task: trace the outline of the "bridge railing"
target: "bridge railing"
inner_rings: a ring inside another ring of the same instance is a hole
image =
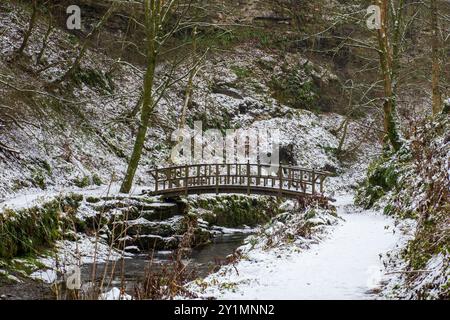
[[[306,169],[297,167],[287,166],[274,166],[262,164],[240,163],[236,164],[194,164],[155,169],[150,171],[155,183],[155,193],[167,191],[176,191],[188,193],[189,189],[205,187],[212,188],[216,188],[217,194],[221,188],[237,186],[247,188],[247,194],[251,193],[252,188],[258,188],[277,189],[281,195],[285,191],[295,191],[300,193],[313,195],[324,192],[324,181],[330,174],[326,172]]]

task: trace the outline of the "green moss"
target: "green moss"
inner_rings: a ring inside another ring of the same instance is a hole
[[[253,226],[267,222],[274,216],[279,213],[278,204],[276,200],[271,198],[262,198],[258,199],[244,196],[232,195],[228,196],[222,196],[214,198],[200,199],[193,203],[191,207],[205,209],[201,211],[201,218],[213,225],[217,225],[227,227],[241,227],[244,225]]]
[[[272,96],[280,102],[294,108],[298,109],[317,110],[318,96],[318,87],[310,80],[305,80],[300,77],[301,68],[300,66],[290,67],[285,66],[283,74],[279,76],[272,76],[272,77],[268,84],[272,92]]]
[[[20,258],[13,259],[8,265],[11,269],[24,275],[30,275],[37,270],[41,269],[45,269],[47,268],[43,263],[38,260],[35,254],[29,254],[25,256]]]
[[[0,244],[0,257],[7,258],[11,258],[18,255],[22,255],[32,253],[40,246],[53,242],[59,235],[59,213],[57,208],[47,206],[47,208],[34,208],[27,211],[18,213],[11,210],[6,210],[0,219],[0,234],[2,240]]]
[[[51,246],[55,240],[62,238],[62,232],[66,225],[70,226],[72,217],[79,205],[79,196],[73,195],[56,199],[42,205],[18,211],[6,209],[0,215],[0,258],[6,259],[10,259],[17,256],[23,256],[35,254],[43,248]]]
[[[103,184],[103,183],[100,177],[96,174],[95,173],[92,177],[92,181],[94,184],[95,185],[99,186]]]
[[[305,215],[305,220],[308,220],[314,218],[316,215],[316,211],[314,209],[310,209]]]
[[[404,170],[404,161],[407,161],[407,157],[402,161],[393,160],[394,154],[387,152],[385,152],[382,156],[371,163],[368,168],[367,177],[360,185],[357,190],[355,201],[357,204],[369,209],[380,199],[386,194],[391,191],[396,191],[401,190],[402,186],[401,182],[399,178]],[[388,207],[386,212],[392,212],[392,207]],[[399,157],[399,153],[394,156]]]
[[[76,45],[79,43],[79,39],[74,35],[69,33],[67,34],[67,38],[71,44]]]
[[[75,72],[73,74],[73,78],[74,82],[78,85],[84,84],[90,87],[94,88],[98,88],[109,93],[113,93],[114,89],[113,83],[111,77],[98,70],[90,68],[82,69],[84,68],[80,68]]]
[[[36,170],[32,175],[32,180],[33,184],[43,190],[47,189],[46,188],[46,179],[44,173],[40,170]]]
[[[51,175],[52,173],[52,169],[50,163],[49,163],[46,161],[42,161],[41,163],[43,168],[47,173],[47,174]]]
[[[252,70],[248,68],[244,67],[236,66],[232,66],[231,69],[236,75],[240,80],[243,80],[250,77],[252,74]]]
[[[101,199],[97,197],[94,197],[90,196],[86,198],[86,201],[89,203],[97,203],[101,201]]]
[[[64,212],[68,212],[69,210],[76,211],[79,207],[84,198],[84,196],[80,194],[72,193],[71,194],[64,198],[59,200],[61,204],[61,206],[64,208]]]
[[[447,205],[447,208],[441,208],[436,211],[432,209],[428,214],[428,218],[421,220],[418,225],[414,239],[409,242],[405,254],[410,264],[410,267],[414,270],[420,270],[425,268],[429,260],[434,256],[441,253],[445,256],[450,253],[450,235],[444,233],[442,236],[442,226],[446,224],[448,220],[447,215],[450,205]]]
[[[201,121],[203,124],[203,130],[205,131],[209,129],[217,129],[221,131],[221,133],[225,135],[227,129],[238,129],[237,125],[232,125],[232,115],[225,110],[220,113],[213,116],[207,112],[203,112],[196,114],[195,118],[187,118],[187,124],[190,128],[194,126],[194,121]]]
[[[88,176],[83,176],[85,177],[77,177],[74,181],[75,186],[82,188],[86,187],[90,185],[90,180]]]

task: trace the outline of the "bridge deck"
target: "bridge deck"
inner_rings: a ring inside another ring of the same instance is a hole
[[[154,190],[149,191],[149,195],[154,196],[158,195],[173,196],[201,194],[210,194],[231,193],[264,195],[291,198],[314,196],[322,194],[324,189],[324,182],[330,173],[289,166],[274,166],[248,163],[246,164],[198,164],[161,168],[150,171],[155,183]]]

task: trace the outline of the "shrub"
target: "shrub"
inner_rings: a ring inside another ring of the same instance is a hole
[[[90,185],[90,180],[88,176],[85,176],[81,178],[79,177],[77,177],[74,181],[75,186],[82,188],[86,187]]]

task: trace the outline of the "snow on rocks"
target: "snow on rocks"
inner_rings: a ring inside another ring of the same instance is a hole
[[[119,289],[115,287],[109,291],[100,295],[99,300],[132,300],[132,297]]]
[[[34,279],[43,281],[45,283],[50,284],[54,283],[57,279],[57,271],[56,271],[52,269],[48,269],[44,270],[39,270],[34,272],[29,276]]]
[[[37,190],[9,196],[5,199],[0,199],[0,211],[7,208],[9,209],[18,210],[31,207],[43,203],[48,202],[58,197],[65,196],[63,195],[78,194],[87,197],[112,197],[110,198],[119,197],[127,197],[135,195],[141,195],[145,189],[144,187],[134,186],[130,193],[131,194],[122,194],[119,192],[120,186],[119,184],[114,184],[107,186],[101,186],[86,188],[69,187],[61,188],[51,188],[47,190]]]
[[[7,271],[2,269],[0,269],[0,277],[4,277],[9,281],[16,283],[22,283],[22,280],[21,280],[15,276],[11,274]]]
[[[256,233],[259,229],[260,228],[253,228],[246,226],[242,228],[229,228],[217,226],[212,226],[210,230],[214,233],[221,234],[252,234]],[[207,226],[209,225],[205,225],[205,229]]]
[[[55,253],[38,259],[45,267],[44,269],[35,271],[31,275],[32,278],[41,280],[47,283],[54,283],[58,278],[58,274],[65,274],[66,271],[76,266],[92,263],[104,263],[110,261],[116,261],[122,258],[131,258],[133,254],[118,251],[107,245],[103,239],[98,239],[82,234],[78,234],[78,241],[72,241],[64,240],[56,242],[56,249]]]

